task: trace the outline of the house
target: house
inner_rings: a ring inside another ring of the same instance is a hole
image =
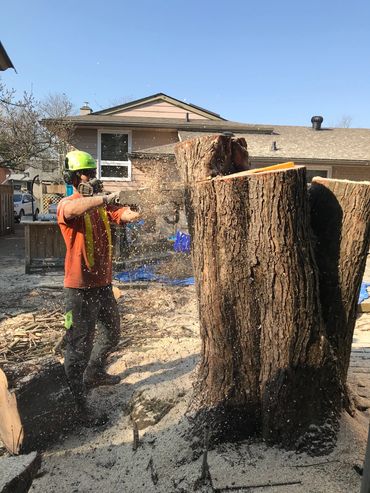
[[[260,167],[281,162],[288,161],[306,165],[309,179],[316,175],[345,179],[360,180],[370,180],[370,129],[328,128],[323,125],[323,118],[315,116],[303,126],[255,125],[229,121],[218,114],[195,105],[178,100],[162,93],[154,95],[100,111],[93,112],[87,103],[82,107],[78,116],[68,117],[75,129],[72,145],[76,148],[89,152],[97,159],[99,176],[104,181],[106,190],[146,188],[179,181],[173,147],[180,141],[203,135],[218,133],[227,133],[245,137],[252,167]]]
[[[4,71],[8,69],[9,68],[13,68],[15,71],[15,68],[4,47],[0,41],[0,71]]]

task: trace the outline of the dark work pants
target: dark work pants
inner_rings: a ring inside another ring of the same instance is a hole
[[[84,399],[84,394],[83,376],[86,369],[91,373],[99,373],[104,369],[107,356],[117,344],[120,336],[120,322],[118,309],[111,285],[105,287],[84,289],[65,288],[66,302],[66,334],[65,339],[66,345],[64,365],[70,388],[77,399]],[[97,323],[98,329],[95,338],[95,329]]]

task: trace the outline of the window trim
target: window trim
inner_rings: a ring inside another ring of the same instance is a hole
[[[132,165],[131,160],[123,161],[105,161],[112,167],[112,163],[122,163],[120,164],[113,164],[115,166],[126,166],[128,170],[128,175],[126,178],[112,177],[102,177],[101,170],[103,166],[101,156],[101,138],[102,134],[124,134],[128,136],[128,155],[132,149],[132,130],[110,128],[108,129],[98,129],[98,137],[97,142],[98,150],[97,148],[98,174],[98,178],[104,181],[132,181]]]
[[[332,168],[334,167],[327,165],[328,166],[314,165],[307,165],[305,166],[308,171],[327,171],[327,178],[332,178]]]

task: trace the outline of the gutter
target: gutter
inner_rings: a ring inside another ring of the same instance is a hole
[[[310,158],[288,157],[284,156],[276,157],[269,156],[265,157],[261,156],[255,156],[249,155],[249,159],[253,164],[259,163],[263,164],[272,163],[277,164],[285,162],[292,161],[296,164],[308,165],[317,164],[325,165],[348,166],[370,166],[370,161],[368,160],[339,159],[323,158]]]

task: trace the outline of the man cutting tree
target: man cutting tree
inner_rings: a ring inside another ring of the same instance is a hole
[[[102,191],[101,181],[96,180],[96,162],[90,154],[78,150],[67,153],[65,163],[64,180],[74,188],[74,194],[59,201],[57,218],[66,246],[64,288],[65,286],[66,304],[65,322],[66,334],[65,339],[66,345],[64,365],[69,385],[75,398],[81,421],[85,426],[96,426],[104,424],[107,420],[107,415],[97,415],[87,404],[87,393],[90,388],[101,385],[113,385],[119,383],[120,377],[108,374],[105,369],[107,355],[117,344],[120,332],[120,324],[118,308],[112,290],[112,246],[110,222],[123,223],[136,221],[140,215],[128,207],[117,206],[119,193],[93,195],[98,191]],[[99,335],[94,339],[96,322],[99,322]]]

